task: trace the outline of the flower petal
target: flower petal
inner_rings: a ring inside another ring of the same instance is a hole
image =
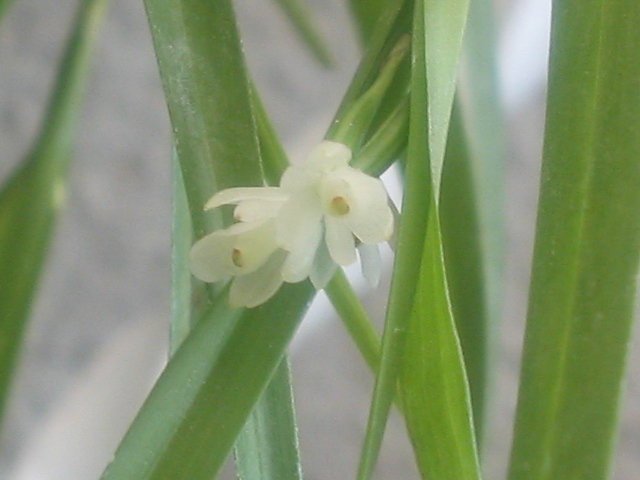
[[[352,156],[351,150],[345,145],[341,143],[326,140],[322,142],[311,151],[304,167],[321,172],[327,172],[337,168],[347,166]]]
[[[234,236],[226,235],[221,231],[216,231],[202,238],[193,245],[190,251],[190,270],[195,277],[203,281],[213,283],[221,280],[229,276],[233,275],[234,269],[232,258],[233,245],[235,241]]]
[[[262,200],[244,200],[239,203],[234,210],[234,220],[241,222],[251,222],[264,219],[272,218],[276,216],[279,209],[285,202],[281,200],[260,199]]]
[[[296,283],[301,281],[308,277],[312,269],[317,250],[322,238],[322,226],[320,221],[317,221],[301,228],[296,242],[283,265],[282,274],[284,281],[291,283]]]
[[[367,281],[371,288],[376,288],[380,280],[382,268],[381,259],[378,246],[376,245],[370,245],[361,243],[358,248],[361,264],[361,269],[364,277]]]
[[[314,189],[319,180],[320,176],[319,173],[315,172],[303,167],[295,165],[292,165],[287,168],[283,174],[280,181],[280,188],[286,192],[294,192],[309,189]]]
[[[226,229],[217,231],[204,237],[193,245],[190,254],[190,265],[193,275],[204,281],[213,283],[230,276],[247,274],[259,268],[276,249],[275,223],[273,220],[256,222],[238,223],[233,225]]]
[[[233,204],[237,204],[245,200],[276,200],[285,201],[288,195],[278,187],[240,187],[236,188],[230,188],[222,190],[213,195],[207,202],[204,207],[206,211],[224,205]]]
[[[325,242],[321,242],[317,249],[312,269],[309,276],[312,283],[317,290],[324,289],[333,276],[338,266],[331,257]]]
[[[272,254],[266,262],[257,270],[249,274],[236,277],[232,282],[229,295],[229,303],[233,308],[242,307],[252,308],[264,303],[274,295],[283,283],[281,275],[281,268],[286,256],[286,252],[279,250]]]
[[[237,235],[233,245],[232,258],[232,262],[235,266],[233,275],[245,275],[254,271],[262,266],[277,248],[275,222],[272,218],[266,221],[241,223],[235,224],[227,230],[241,230],[240,226],[249,225],[255,226]]]
[[[343,179],[349,183],[350,191],[349,200],[351,209],[345,220],[358,239],[367,244],[375,244],[389,240],[393,232],[394,218],[389,203],[387,192],[381,180],[367,175],[355,169],[350,169],[350,172],[343,172]]]
[[[318,196],[312,191],[301,191],[291,196],[279,211],[276,220],[278,245],[285,250],[290,251],[304,249],[308,238],[311,234],[310,230],[314,232],[321,227],[322,212]],[[313,234],[311,238],[316,238]]]
[[[338,265],[345,266],[349,265],[356,261],[355,239],[351,231],[347,225],[342,219],[325,216],[325,225],[326,231],[325,236],[327,247],[331,257]]]

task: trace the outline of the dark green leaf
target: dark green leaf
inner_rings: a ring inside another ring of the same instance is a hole
[[[291,384],[291,377],[288,359],[285,358],[277,369],[269,385],[262,395],[259,401],[247,422],[236,444],[236,463],[239,480],[298,480],[302,479],[298,447],[297,433]]]
[[[451,305],[464,355],[466,371],[470,386],[476,431],[480,439],[487,385],[489,347],[490,341],[483,253],[478,214],[477,189],[472,170],[472,162],[478,157],[472,156],[466,128],[464,128],[459,103],[455,103],[453,111],[446,152],[442,181],[440,211],[442,238]]]
[[[366,47],[375,30],[377,24],[382,21],[381,19],[387,12],[386,8],[391,4],[401,5],[402,0],[350,0],[349,4],[357,25],[359,31],[361,44]]]
[[[546,133],[532,279],[510,478],[514,480],[578,479],[599,480],[608,478],[617,423],[628,346],[633,318],[640,249],[640,97],[638,93],[640,37],[640,4],[634,0],[601,0],[582,2],[554,1]]]

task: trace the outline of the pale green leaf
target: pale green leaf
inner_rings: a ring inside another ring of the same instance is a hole
[[[49,106],[38,137],[29,153],[19,168],[3,187],[0,193],[0,277],[3,281],[0,291],[0,311],[2,315],[0,325],[0,412],[3,408],[33,299],[57,217],[64,203],[68,171],[79,111],[94,44],[107,2],[106,0],[86,0],[80,5],[71,36],[67,44]]]

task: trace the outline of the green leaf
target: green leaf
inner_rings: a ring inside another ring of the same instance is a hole
[[[360,36],[360,41],[363,46],[367,46],[375,30],[377,24],[385,20],[380,20],[384,15],[388,6],[393,3],[400,5],[403,0],[350,0],[349,5],[356,22]]]
[[[172,245],[171,249],[172,265],[171,305],[172,311],[170,329],[170,354],[173,354],[188,335],[191,327],[192,310],[191,306],[192,298],[192,291],[203,291],[203,286],[191,275],[189,263],[189,252],[193,241],[192,226],[185,189],[177,153],[174,148],[172,159]]]
[[[478,195],[471,165],[477,157],[472,155],[470,143],[461,117],[460,104],[455,102],[450,127],[442,179],[440,210],[441,231],[451,306],[462,348],[466,372],[468,378],[473,408],[473,415],[477,437],[481,438],[484,411],[486,403],[490,337],[490,320],[487,308],[486,288],[482,242],[479,220]]]
[[[100,22],[107,4],[106,0],[86,0],[80,6],[58,75],[51,100],[37,140],[19,168],[4,186],[0,194],[0,276],[3,280],[3,286],[0,290],[0,311],[2,315],[0,326],[0,412],[3,408],[38,281],[46,256],[55,222],[64,202],[68,169],[85,82]]]
[[[493,9],[495,3],[482,0],[471,0],[464,40],[460,79],[447,146],[442,182],[441,203],[442,230],[452,305],[464,354],[471,392],[478,442],[482,440],[485,407],[488,403],[487,390],[491,375],[492,346],[495,342],[496,326],[502,315],[504,284],[505,240],[504,217],[505,150],[504,126],[498,92],[496,49],[496,26]]]
[[[405,418],[422,478],[437,480],[479,480],[480,476],[471,411],[470,398],[462,353],[450,305],[440,230],[436,210],[432,208],[429,220],[413,312],[408,327],[400,386],[404,403]]]
[[[306,45],[315,56],[317,60],[325,66],[331,66],[333,62],[328,49],[312,20],[311,14],[304,0],[275,0],[286,15]]]
[[[219,209],[205,213],[203,207],[208,199],[218,190],[234,186],[263,185],[259,150],[249,94],[249,86],[232,5],[229,0],[212,3],[193,0],[146,0],[145,4],[170,116],[190,214],[194,240],[223,226],[231,218],[222,216],[226,210]],[[211,300],[212,293],[219,291],[219,287],[192,281],[192,319],[198,318]]]
[[[195,0],[144,0],[170,116],[196,238],[221,226],[221,219],[216,213],[205,215],[202,209],[207,200],[218,190],[234,186],[262,185],[258,144],[248,91],[248,80],[231,0],[211,2]]]
[[[103,475],[103,480],[175,480],[179,479],[202,480],[214,478],[229,454],[233,444],[258,400],[283,358],[286,349],[315,292],[308,281],[297,284],[287,284],[266,304],[250,310],[228,309],[226,295],[220,295],[209,312],[196,324],[191,333],[172,358],[120,446],[112,463]]]
[[[239,480],[298,480],[302,479],[298,447],[297,432],[294,409],[290,370],[288,359],[284,358],[245,426],[236,444],[236,463]]]
[[[553,4],[552,41],[543,168],[526,336],[510,475],[511,480],[579,479],[600,480],[609,476],[628,347],[633,318],[640,249],[640,101],[638,94],[640,35],[640,7],[636,0],[600,0],[587,2],[557,1]]]
[[[411,104],[405,190],[395,263],[382,346],[382,360],[374,391],[358,478],[364,480],[370,478],[377,458],[403,360],[404,343],[414,304],[430,292],[415,293],[421,267],[415,258],[421,258],[430,208],[437,208],[448,126],[455,88],[456,70],[463,34],[467,5],[465,1],[445,2],[434,0],[417,0],[414,7],[412,46]]]

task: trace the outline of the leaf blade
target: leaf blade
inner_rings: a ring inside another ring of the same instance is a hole
[[[510,479],[529,479],[570,478],[603,479],[608,477],[617,423],[617,413],[631,327],[638,265],[640,256],[640,222],[636,213],[640,207],[640,141],[636,133],[640,125],[640,103],[637,97],[637,80],[640,68],[632,56],[640,46],[640,37],[635,26],[640,19],[640,10],[635,2],[616,0],[607,2],[574,3],[558,1],[554,3],[547,121],[533,272],[519,397],[510,472]]]
[[[281,363],[246,424],[236,443],[236,463],[239,480],[301,480],[302,476],[292,391],[290,367],[286,357]]]
[[[40,131],[32,149],[19,168],[3,187],[0,196],[0,278],[7,279],[0,290],[0,310],[2,317],[0,324],[0,415],[1,416],[28,317],[57,217],[64,203],[68,170],[78,115],[91,56],[98,32],[98,27],[108,3],[104,0],[86,0],[79,7],[72,32],[68,41],[51,99]]]

